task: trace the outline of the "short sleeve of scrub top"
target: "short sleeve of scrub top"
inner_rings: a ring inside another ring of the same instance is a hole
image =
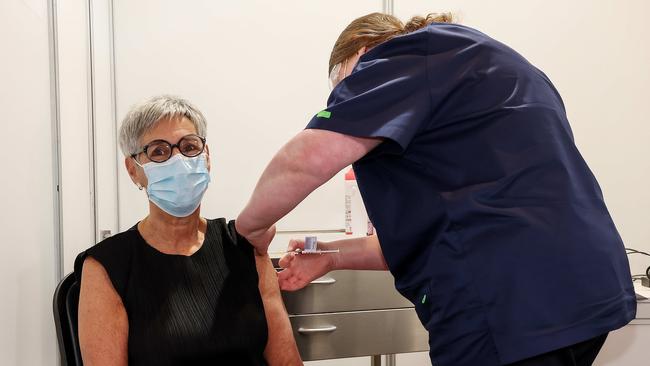
[[[419,130],[426,127],[426,123],[430,120],[430,97],[427,70],[427,51],[426,32],[419,32],[392,40],[390,48],[379,46],[364,54],[351,74],[340,82],[333,90],[328,100],[326,109],[318,113],[306,127],[313,129],[324,129],[356,137],[381,138],[394,142],[393,146],[399,152],[405,150]]]

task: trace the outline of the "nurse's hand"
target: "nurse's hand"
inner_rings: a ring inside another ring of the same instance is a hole
[[[289,252],[280,259],[279,264],[283,269],[278,275],[279,283],[282,290],[289,291],[293,291],[301,289],[317,278],[321,277],[335,268],[336,268],[336,260],[339,256],[335,253],[319,254],[299,254],[294,252],[295,249],[304,249],[304,240],[291,240],[288,247]],[[318,242],[317,247],[321,249],[327,249],[327,243]]]

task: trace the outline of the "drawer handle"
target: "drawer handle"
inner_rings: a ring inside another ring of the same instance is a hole
[[[310,282],[312,283],[310,284],[334,284],[336,281],[337,280],[331,277],[322,277]]]
[[[299,327],[298,332],[302,334],[323,333],[327,333],[335,331],[337,327],[333,325],[329,326],[326,326],[318,328],[307,328]]]

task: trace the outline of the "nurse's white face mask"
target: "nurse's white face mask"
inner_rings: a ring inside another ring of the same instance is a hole
[[[343,70],[341,70],[341,63],[335,65],[332,69],[329,76],[329,81],[330,91],[334,89],[342,79],[346,77],[348,59],[346,59],[343,63]]]
[[[351,74],[354,68],[357,64],[361,56],[365,54],[369,49],[365,46],[360,49],[353,55],[345,60],[345,61],[334,66],[331,71],[329,76],[330,90],[332,90],[345,78]],[[350,70],[348,73],[348,68]]]

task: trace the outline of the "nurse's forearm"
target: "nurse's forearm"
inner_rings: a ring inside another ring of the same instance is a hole
[[[269,243],[265,243],[270,235],[267,230],[289,212],[314,190],[334,176],[340,170],[356,161],[380,144],[383,140],[376,138],[361,138],[324,130],[308,129],[299,133],[276,154],[263,173],[247,205],[236,220],[237,231],[251,241],[259,249]]]
[[[379,241],[376,235],[328,242],[321,245],[322,249],[339,249],[339,253],[334,254],[332,258],[332,270],[352,269],[355,270],[387,270],[388,268],[381,249]]]
[[[332,177],[342,168],[338,165],[331,162],[323,163],[331,156],[323,156],[316,151],[310,152],[309,141],[298,135],[283,147],[275,156],[262,174],[248,203],[236,220],[238,231],[245,236],[253,235],[264,231],[288,213],[313,191]]]

